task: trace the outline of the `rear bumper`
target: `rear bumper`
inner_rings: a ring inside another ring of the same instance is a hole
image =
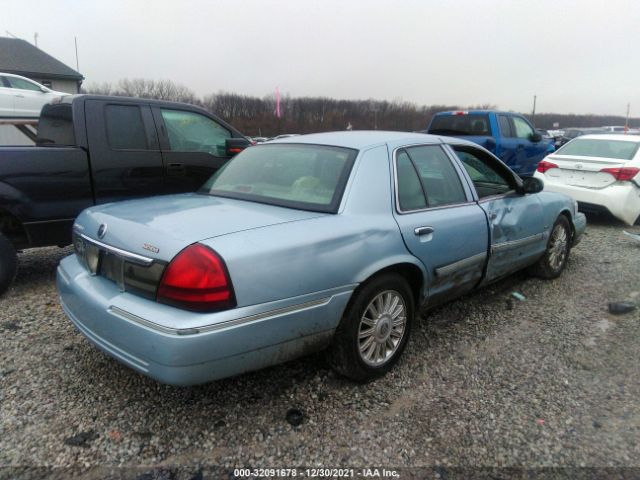
[[[578,201],[581,211],[585,211],[589,212],[597,210],[597,207],[601,207],[602,211],[607,211],[620,220],[632,226],[640,214],[640,188],[630,182],[618,182],[601,189],[592,189],[553,182],[553,181],[543,174],[536,172],[535,176],[543,180],[546,190],[563,193],[573,198]]]
[[[353,290],[351,286],[270,303],[210,314],[195,314],[120,292],[115,284],[103,278],[90,276],[73,255],[62,260],[57,270],[57,284],[63,310],[79,331],[96,346],[122,363],[160,382],[175,385],[190,385],[203,383],[280,363],[326,346],[330,340]]]

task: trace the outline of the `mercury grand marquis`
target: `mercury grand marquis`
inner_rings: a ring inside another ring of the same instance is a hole
[[[542,191],[542,182],[536,178],[521,179],[484,148],[460,139],[409,133],[364,131],[315,134],[279,140],[245,150],[212,176],[198,192],[128,201],[89,208],[74,223],[75,254],[61,260],[56,276],[62,308],[79,331],[97,347],[126,365],[161,382],[178,385],[198,384],[269,366],[326,347],[335,370],[356,381],[368,381],[387,372],[397,362],[408,341],[416,313],[526,268],[542,278],[555,278],[564,270],[571,248],[585,231],[586,221],[573,200],[560,193]]]

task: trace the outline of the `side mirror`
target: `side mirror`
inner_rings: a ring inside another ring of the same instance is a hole
[[[542,135],[537,132],[535,132],[530,135],[530,139],[531,141],[536,143],[541,141],[542,139]]]
[[[226,139],[225,144],[226,156],[233,156],[242,151],[251,145],[250,141],[244,137],[242,138],[230,138]]]
[[[543,181],[538,178],[534,177],[523,177],[521,192],[523,194],[533,194],[538,193],[542,191],[544,187]]]
[[[49,93],[50,91],[45,87],[40,87],[40,91],[43,93]]]

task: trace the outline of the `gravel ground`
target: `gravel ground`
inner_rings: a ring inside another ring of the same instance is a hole
[[[640,245],[623,236],[621,224],[591,218],[586,237],[572,252],[567,270],[559,279],[546,282],[520,274],[428,313],[416,326],[402,360],[387,377],[366,385],[356,385],[334,374],[320,354],[257,372],[193,388],[163,386],[138,374],[96,350],[71,326],[58,305],[54,282],[55,266],[71,250],[52,248],[22,253],[20,272],[13,288],[0,301],[0,465],[16,467],[52,466],[81,468],[88,479],[95,466],[175,466],[220,465],[244,467],[341,466],[543,467],[547,466],[640,467],[640,309],[620,317],[608,314],[607,302],[617,300],[640,301]],[[295,414],[291,408],[302,412],[302,424],[292,427]],[[523,302],[509,297],[513,290],[527,296]]]

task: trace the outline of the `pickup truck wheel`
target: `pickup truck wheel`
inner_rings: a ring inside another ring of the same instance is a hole
[[[0,295],[2,295],[9,287],[15,277],[17,266],[17,256],[16,251],[13,245],[6,236],[0,233]]]
[[[412,292],[407,282],[401,275],[394,273],[387,273],[374,278],[359,288],[350,302],[336,331],[333,346],[330,352],[330,360],[335,370],[347,377],[358,382],[367,382],[387,373],[399,359],[408,341],[414,314],[414,301]]]
[[[569,256],[571,241],[571,231],[568,219],[564,215],[560,215],[552,228],[545,253],[541,259],[531,267],[531,273],[539,277],[546,279],[552,279],[557,277],[561,274],[565,267]]]

